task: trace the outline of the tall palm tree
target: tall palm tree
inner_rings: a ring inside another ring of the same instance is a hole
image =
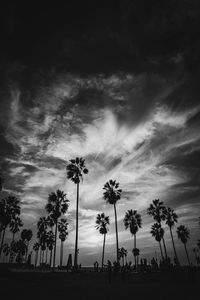
[[[65,214],[67,210],[69,205],[69,201],[66,197],[66,195],[63,191],[59,190],[55,191],[57,192],[52,192],[50,195],[49,193],[48,202],[45,207],[47,212],[54,221],[55,227],[55,244],[54,248],[53,265],[53,271],[55,268],[56,248],[57,235],[58,227],[58,221],[61,216],[61,215]]]
[[[136,234],[138,231],[142,226],[142,222],[141,215],[136,211],[138,210],[131,210],[133,209],[126,211],[125,216],[123,221],[124,223],[125,229],[130,229],[130,233],[134,236],[134,249],[136,249]],[[135,255],[134,254],[135,264],[135,269],[137,266],[137,260]]]
[[[88,170],[85,165],[85,160],[82,158],[76,157],[76,159],[71,159],[67,165],[66,167],[67,173],[67,178],[71,180],[76,184],[77,188],[76,207],[76,227],[75,246],[74,262],[74,266],[77,270],[78,264],[78,217],[79,197],[79,186],[81,178],[83,181],[83,174],[88,174]]]
[[[116,204],[119,199],[120,201],[122,191],[123,190],[119,189],[119,183],[118,183],[114,180],[110,180],[104,185],[103,189],[106,191],[103,193],[104,199],[105,199],[107,203],[112,204],[114,207],[115,220],[116,238],[116,247],[117,261],[119,264],[119,252],[118,254],[119,249],[118,236],[117,217]]]
[[[98,231],[99,229],[99,233],[103,235],[104,235],[103,243],[102,260],[102,270],[104,265],[104,261],[105,245],[106,235],[108,231],[108,225],[110,224],[109,221],[109,216],[105,216],[105,214],[103,213],[99,214],[98,214],[96,218],[96,226],[95,226]]]
[[[31,229],[24,229],[21,233],[21,237],[22,241],[24,241],[26,245],[26,254],[25,259],[27,260],[28,251],[29,245],[29,243],[32,238],[33,234]]]
[[[20,227],[24,226],[23,225],[23,223],[19,216],[15,216],[11,221],[9,227],[10,227],[10,231],[11,231],[13,235],[12,238],[12,242],[14,241],[15,235],[16,233],[20,231]]]
[[[175,256],[178,266],[179,264],[179,262],[177,254],[175,247],[175,245],[173,237],[172,228],[174,225],[174,224],[178,222],[178,216],[174,211],[174,210],[168,207],[164,209],[164,213],[166,221],[166,224],[169,226],[170,232],[171,237],[174,251]]]
[[[68,224],[67,219],[62,218],[59,222],[58,224],[59,238],[61,240],[60,255],[60,267],[62,267],[63,257],[63,251],[64,243],[67,237],[68,233]]]
[[[164,230],[161,226],[161,224],[157,223],[156,223],[151,226],[151,230],[150,232],[155,239],[159,244],[161,255],[162,259],[164,259],[161,243],[161,240],[164,234]]]
[[[179,238],[184,245],[185,250],[189,266],[190,265],[191,265],[188,253],[186,243],[187,245],[187,242],[190,237],[190,233],[187,227],[183,225],[180,225],[177,229],[178,238]]]
[[[36,269],[38,258],[38,253],[40,246],[39,242],[37,242],[33,245],[33,249],[35,252],[35,267]]]
[[[1,224],[0,228],[3,233],[1,240],[0,251],[0,256],[1,258],[2,247],[4,242],[5,234],[6,230],[12,219],[13,219],[20,215],[20,212],[19,199],[14,196],[7,196],[9,197],[0,200],[0,216]]]
[[[158,199],[154,199],[147,210],[147,213],[153,217],[153,218],[157,223],[161,224],[161,222],[165,220],[165,213],[164,215],[165,208],[164,203]],[[166,259],[167,257],[167,252],[164,237],[164,235],[163,234],[162,240],[164,248],[165,254]]]

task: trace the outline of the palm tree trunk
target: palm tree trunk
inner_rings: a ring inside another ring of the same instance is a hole
[[[35,269],[37,265],[38,255],[38,249],[35,253]]]
[[[164,247],[165,257],[167,260],[167,252],[165,242],[164,237],[162,237],[163,245]]]
[[[169,227],[170,228],[170,232],[173,246],[175,256],[178,266],[179,264],[179,262],[177,254],[175,247],[175,245],[173,237],[172,229],[173,228]]]
[[[78,211],[79,195],[79,181],[77,184],[77,194],[76,209],[76,230],[75,245],[74,263],[74,266],[76,270],[78,266]]]
[[[102,258],[102,268],[103,270],[104,260],[104,256],[105,248],[105,244],[106,234],[104,233],[103,245]]]
[[[117,257],[117,261],[119,264],[119,249],[118,238],[118,234],[117,219],[116,205],[114,202],[114,209],[115,217],[115,221],[116,235],[116,243]]]
[[[136,234],[134,234],[134,249],[136,249]],[[136,255],[134,255],[135,265],[135,270],[137,268],[137,264]]]
[[[51,249],[50,254],[50,267],[51,269],[52,261],[52,257],[53,249]]]
[[[25,259],[27,263],[28,250],[29,246],[29,242],[28,240],[27,246]]]
[[[185,249],[188,262],[189,266],[191,265],[188,253],[186,245],[186,243],[184,243],[184,245]]]
[[[48,247],[46,247],[46,258],[45,262],[47,265],[48,252]]]
[[[162,248],[161,246],[161,242],[159,241],[160,250],[162,259],[164,259]]]
[[[42,254],[41,245],[40,247],[40,266],[42,262]]]
[[[56,220],[55,233],[55,244],[54,249],[53,264],[53,272],[55,269],[55,263],[56,253],[56,249],[57,235],[57,230],[58,220]]]
[[[0,253],[0,259],[1,257],[2,251],[4,240],[6,228],[4,228],[3,230],[2,241],[1,239]]]
[[[63,242],[61,239],[60,253],[60,267],[62,267],[63,253]]]

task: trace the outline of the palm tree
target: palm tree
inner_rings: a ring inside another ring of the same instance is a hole
[[[21,233],[21,237],[22,241],[24,241],[26,245],[26,254],[25,259],[27,260],[28,251],[29,245],[29,243],[32,238],[33,234],[31,229],[24,229]]]
[[[5,234],[7,227],[10,224],[11,220],[15,218],[19,215],[20,215],[20,211],[19,200],[14,196],[7,196],[9,197],[0,200],[0,219],[1,224],[0,228],[3,233],[1,241],[0,250],[0,256],[1,258],[2,247],[4,242]]]
[[[59,222],[58,224],[59,238],[61,240],[60,255],[60,267],[62,267],[63,257],[63,251],[64,241],[66,240],[68,233],[68,224],[67,219],[62,218]]]
[[[161,240],[164,234],[164,230],[161,226],[161,224],[157,223],[156,223],[151,226],[151,230],[150,232],[155,239],[159,244],[161,255],[162,259],[164,259],[163,254],[161,243]]]
[[[79,197],[79,189],[80,179],[84,180],[83,179],[83,174],[88,174],[88,170],[85,166],[85,160],[81,157],[76,157],[76,159],[71,159],[69,165],[68,163],[66,167],[67,173],[67,178],[72,180],[77,186],[77,190],[76,209],[76,227],[75,246],[74,262],[74,266],[77,270],[78,264],[78,217]]]
[[[190,234],[188,228],[186,226],[182,225],[180,225],[177,229],[178,238],[179,238],[184,245],[184,247],[185,249],[188,262],[189,266],[190,265],[190,261],[186,245],[189,238],[190,238]]]
[[[38,253],[40,246],[39,242],[37,242],[33,245],[33,249],[35,252],[35,267],[36,269],[38,258]]]
[[[164,213],[166,221],[166,224],[169,226],[170,232],[171,237],[174,251],[175,256],[178,266],[179,264],[179,262],[177,254],[175,247],[175,245],[173,237],[172,228],[174,225],[174,224],[178,222],[178,217],[176,213],[175,214],[174,210],[168,207],[164,209]]]
[[[55,241],[55,237],[52,230],[51,230],[47,232],[47,246],[50,252],[50,258],[49,263],[51,269],[52,259],[52,252],[54,245]]]
[[[10,231],[11,231],[13,235],[12,239],[12,243],[14,240],[15,234],[20,231],[20,227],[24,226],[23,225],[23,223],[19,216],[16,216],[16,217],[12,219],[9,226],[10,226]]]
[[[48,219],[45,217],[40,217],[39,221],[37,223],[38,233],[37,231],[37,236],[39,240],[40,252],[40,264],[43,263],[44,251],[46,248],[46,244],[45,246],[46,241],[47,229],[48,223]]]
[[[163,203],[163,202],[158,199],[154,199],[147,210],[147,213],[152,216],[155,221],[160,224],[161,224],[161,222],[165,220],[165,216],[164,211],[165,211],[165,207]],[[164,235],[163,234],[162,240],[164,248],[165,254],[166,259],[167,257],[167,252],[164,237]]]
[[[96,218],[96,226],[95,226],[98,231],[99,229],[99,233],[104,235],[103,243],[102,260],[102,270],[104,265],[104,261],[105,245],[106,235],[108,231],[108,225],[110,224],[109,221],[109,216],[105,216],[105,214],[103,213],[99,214],[98,214]]]
[[[103,189],[106,191],[103,193],[104,199],[105,199],[107,203],[112,204],[114,207],[115,220],[116,238],[116,249],[117,259],[117,263],[119,263],[119,256],[118,249],[119,251],[118,236],[117,219],[116,204],[119,199],[120,201],[122,191],[123,190],[119,189],[119,183],[118,183],[114,180],[110,180],[104,185]]]
[[[48,202],[45,207],[50,216],[54,221],[55,227],[55,244],[54,248],[53,265],[53,271],[55,268],[56,248],[57,235],[58,225],[58,220],[61,216],[61,215],[65,214],[67,210],[69,205],[69,201],[66,197],[66,195],[63,191],[59,190],[55,191],[57,192],[52,192],[50,195],[49,193]]]
[[[130,229],[130,233],[134,236],[134,249],[136,249],[136,234],[138,231],[142,226],[142,221],[141,216],[138,212],[137,214],[137,210],[131,210],[133,209],[129,210],[125,213],[125,217],[123,221],[124,223],[125,229]],[[135,262],[135,268],[137,267],[136,256],[134,256]]]
[[[138,265],[139,256],[140,254],[140,250],[137,248],[133,248],[133,251],[132,249],[133,254],[136,259],[136,265]]]

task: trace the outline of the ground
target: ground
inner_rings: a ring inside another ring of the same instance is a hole
[[[198,299],[200,276],[200,271],[179,273],[167,273],[163,274],[159,273],[155,274],[126,274],[124,278],[121,274],[113,275],[112,273],[111,282],[109,282],[108,273],[97,273],[86,271],[79,274],[75,274],[63,272],[30,272],[24,271],[10,272],[6,271],[0,273],[1,299],[5,300],[10,299],[49,299],[96,299],[123,299],[123,297],[130,299],[137,299],[141,300],[146,299],[163,300],[174,299],[189,300]]]

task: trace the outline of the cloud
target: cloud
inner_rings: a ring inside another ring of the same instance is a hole
[[[107,238],[108,253],[115,251],[115,235],[113,206],[107,204],[103,198],[103,186],[110,178],[115,179],[119,182],[122,189],[122,197],[117,205],[120,246],[125,245],[131,252],[132,238],[128,231],[124,231],[123,218],[126,210],[131,208],[140,211],[144,220],[144,224],[138,235],[138,243],[144,250],[144,254],[153,253],[154,244],[149,232],[152,221],[146,217],[146,209],[153,199],[159,198],[169,205],[175,208],[180,215],[180,220],[188,224],[193,228],[194,224],[190,215],[195,215],[192,211],[198,202],[199,190],[198,186],[199,166],[197,161],[200,143],[199,124],[195,118],[199,113],[200,105],[193,105],[182,110],[173,109],[165,100],[173,94],[174,86],[163,78],[155,75],[137,75],[124,73],[110,76],[91,76],[84,78],[69,74],[37,92],[30,105],[23,100],[22,94],[18,89],[11,93],[12,98],[8,118],[8,126],[4,136],[15,150],[12,156],[5,156],[3,163],[7,172],[6,186],[7,190],[17,191],[20,195],[22,206],[22,217],[27,226],[34,224],[35,229],[38,218],[46,213],[44,209],[49,193],[57,189],[61,189],[65,191],[70,202],[69,210],[67,216],[70,224],[67,242],[72,251],[74,243],[75,231],[76,186],[66,178],[66,164],[68,160],[76,156],[84,157],[89,171],[80,186],[79,216],[80,222],[79,247],[83,259],[85,251],[96,253],[101,246],[102,236],[94,229],[96,213],[104,212],[110,216],[110,229]],[[181,212],[184,205],[188,206],[184,215]],[[170,235],[165,238],[170,242]],[[147,246],[145,241],[149,241]]]

